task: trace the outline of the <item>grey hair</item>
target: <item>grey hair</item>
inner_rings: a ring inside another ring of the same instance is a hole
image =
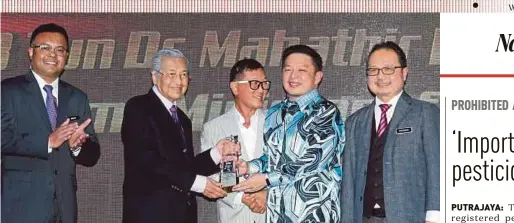
[[[162,57],[165,56],[173,57],[178,58],[184,58],[185,61],[189,71],[191,70],[191,68],[188,60],[180,50],[174,49],[165,48],[160,50],[151,58],[152,65],[151,67],[152,71],[158,71],[155,76],[159,77],[160,76],[161,62]]]

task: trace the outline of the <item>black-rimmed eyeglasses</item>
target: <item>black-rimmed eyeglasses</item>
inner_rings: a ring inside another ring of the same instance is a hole
[[[366,71],[366,75],[369,76],[377,76],[381,70],[384,75],[389,75],[394,74],[396,69],[399,68],[404,68],[404,66],[393,66],[395,67],[391,67],[375,68],[368,68]]]
[[[246,83],[248,83],[250,88],[253,90],[258,90],[260,86],[263,90],[269,90],[270,88],[271,83],[270,81],[266,81],[250,80],[242,80],[238,81],[233,81],[239,84]]]

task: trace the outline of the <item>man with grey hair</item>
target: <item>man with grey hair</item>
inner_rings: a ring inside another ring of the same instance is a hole
[[[176,103],[186,92],[190,79],[187,58],[177,49],[162,49],[152,59],[152,65],[151,74],[153,86],[147,94],[133,97],[125,105],[124,116],[122,124],[121,135],[124,146],[125,174],[123,189],[123,222],[128,223],[150,222],[154,223],[163,222],[197,222],[197,207],[194,192],[213,199],[226,196],[226,192],[221,189],[219,184],[211,179],[206,177],[219,171],[218,165],[223,155],[238,153],[239,147],[235,144],[227,140],[221,140],[213,148],[195,156],[193,150],[191,121],[181,109],[177,107]]]

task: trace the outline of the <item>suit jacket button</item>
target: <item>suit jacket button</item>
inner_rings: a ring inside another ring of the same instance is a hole
[[[54,174],[57,175],[58,175],[58,170],[54,170]]]
[[[360,197],[360,201],[362,201],[363,197],[361,195]]]
[[[186,153],[187,151],[187,149],[183,149],[183,153]]]

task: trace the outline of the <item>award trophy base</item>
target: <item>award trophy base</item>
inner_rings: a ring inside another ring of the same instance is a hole
[[[223,190],[228,193],[232,193],[234,191],[232,189],[234,185],[230,186],[224,187],[222,187]]]
[[[222,189],[228,193],[232,192],[233,185],[234,186],[239,183],[239,179],[237,176],[237,174],[232,171],[233,165],[233,161],[228,162],[224,163],[224,167],[220,173],[220,181],[222,184]]]
[[[234,154],[230,156],[235,156],[236,160],[234,161],[228,161],[220,164],[220,172],[219,181],[222,185],[222,189],[228,193],[234,192],[232,190],[233,186],[239,184],[239,180],[238,175],[239,172],[236,166],[238,160],[239,154]],[[230,135],[229,140],[235,143],[238,143],[238,136],[231,136]]]

